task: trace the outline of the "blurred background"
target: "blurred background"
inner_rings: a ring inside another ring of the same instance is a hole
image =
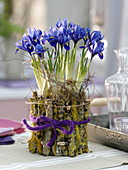
[[[25,53],[19,51],[19,54],[15,54],[15,42],[21,39],[22,36],[28,27],[33,27],[38,28],[44,30],[48,30],[49,26],[54,26],[57,20],[66,18],[71,21],[84,27],[90,27],[91,29],[100,30],[104,35],[104,41],[105,45],[104,58],[102,61],[97,57],[93,60],[91,71],[95,76],[95,88],[94,97],[105,97],[105,92],[104,81],[107,77],[116,73],[118,67],[116,57],[113,50],[122,47],[128,47],[128,40],[127,36],[128,24],[128,15],[127,11],[128,1],[126,0],[70,0],[62,0],[64,1],[56,0],[0,0],[0,117],[8,117],[19,120],[24,117],[29,117],[29,108],[25,104],[26,99],[31,93],[31,88],[35,88],[35,82],[33,74],[31,69],[28,63],[23,61],[27,58]],[[96,107],[98,108],[92,108],[92,113],[106,113],[106,108]]]

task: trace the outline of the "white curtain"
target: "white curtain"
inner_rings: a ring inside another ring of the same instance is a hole
[[[116,49],[120,48],[122,46],[128,46],[127,30],[128,28],[128,18],[127,11],[128,1],[126,0],[91,0],[91,25],[93,27],[100,29],[101,33],[102,31],[104,35],[104,39],[106,40],[108,44],[106,49],[105,50],[105,56],[104,63],[98,61],[99,67],[99,71],[97,75],[97,76],[101,74],[101,77],[103,81],[109,76],[113,74],[117,71],[118,66],[117,64],[117,60],[113,50]],[[102,69],[102,73],[101,71]]]
[[[106,37],[108,41],[108,45],[106,57],[107,58],[106,63],[106,71],[105,78],[115,73],[116,73],[118,67],[117,62],[116,56],[115,55],[113,51],[115,49],[116,49],[120,48],[120,44],[123,43],[121,36],[123,27],[121,23],[122,23],[123,14],[123,10],[124,0],[108,0],[106,1],[104,0],[106,8],[105,10],[106,14],[105,23],[105,29]],[[124,23],[125,26],[128,26],[127,23]],[[126,10],[127,12],[127,9]],[[125,37],[126,39],[126,36]]]

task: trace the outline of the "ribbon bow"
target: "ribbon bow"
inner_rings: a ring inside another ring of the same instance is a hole
[[[51,139],[46,145],[50,147],[52,147],[52,144],[53,146],[55,140],[57,137],[57,129],[60,129],[63,133],[68,135],[72,133],[74,130],[74,126],[77,125],[88,123],[90,120],[90,118],[86,119],[87,120],[79,121],[65,120],[61,121],[53,119],[47,118],[49,117],[42,116],[36,117],[38,118],[31,116],[30,115],[30,120],[37,124],[37,126],[33,127],[29,126],[26,120],[24,119],[23,118],[23,123],[26,127],[28,129],[32,131],[39,131],[45,129],[49,127],[52,127],[53,129],[53,135]],[[66,129],[62,126],[68,126],[71,128],[68,130]]]

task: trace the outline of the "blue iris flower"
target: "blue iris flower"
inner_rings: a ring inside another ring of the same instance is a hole
[[[91,55],[91,61],[92,59],[95,55],[98,55],[100,59],[103,59],[103,53],[102,53],[104,49],[104,43],[100,41],[102,40],[104,36],[102,35],[100,31],[93,31],[91,34],[91,32],[88,28],[86,36],[84,38],[85,45],[80,47],[81,48],[86,48],[90,51]]]
[[[66,48],[65,49],[65,50],[69,50],[70,48],[69,44],[70,38],[70,37],[63,34],[60,34],[58,37],[58,42],[61,46],[62,47]]]
[[[16,43],[16,48],[17,46],[16,53],[17,53],[19,49],[21,49],[28,52],[30,55],[34,54],[38,54],[41,58],[41,53],[45,52],[46,51],[43,46],[46,40],[43,37],[42,32],[41,30],[37,30],[34,28],[32,29],[28,28],[27,31],[28,31],[28,35],[24,34],[22,38],[19,42]]]
[[[62,20],[59,19],[56,24],[56,27],[59,28],[62,26],[63,27],[66,29],[68,29],[68,27],[69,23],[67,19],[65,18],[66,19]]]
[[[103,60],[103,55],[102,51],[104,50],[104,43],[102,42],[97,42],[97,45],[94,50],[94,54],[93,55],[99,54],[98,55],[101,60],[102,58]]]
[[[98,55],[100,59],[103,59],[103,55],[102,51],[104,50],[104,43],[99,41],[99,42],[96,43],[95,41],[95,44],[91,45],[92,46],[88,45],[87,46],[87,47],[91,54],[92,54],[91,59],[92,61],[92,58],[96,55]]]
[[[43,44],[37,44],[35,48],[35,53],[37,54],[41,57],[42,57],[42,53],[44,53],[46,51],[42,45]]]
[[[76,25],[72,23],[70,23],[70,25],[69,34],[74,43],[75,46],[77,44],[79,40],[83,39],[83,38],[86,34],[86,29],[81,27],[78,25]]]
[[[30,55],[34,50],[34,48],[31,43],[29,36],[24,35],[22,39],[23,40],[21,40],[18,42],[16,42],[16,48],[17,46],[16,53],[17,53],[19,49],[29,52]]]
[[[61,25],[60,27],[51,27],[49,30],[49,32],[45,32],[44,37],[50,44],[52,46],[56,49],[56,45],[59,44],[67,50],[71,49],[70,48],[69,45],[70,37],[68,33],[66,28]]]
[[[40,44],[40,40],[42,39],[43,40],[42,31],[38,29],[37,31],[34,27],[33,29],[28,28],[27,31],[28,31],[28,35],[30,39],[32,44],[35,46],[38,44]],[[45,43],[43,41],[41,42]]]
[[[44,32],[44,39],[48,41],[50,45],[54,47],[55,48],[56,48],[57,42],[57,38],[56,34],[57,36],[57,31],[54,27],[50,27],[49,32]]]
[[[69,50],[70,49],[69,44],[69,42],[71,39],[66,28],[62,26],[58,29],[57,35],[57,39],[58,43],[62,46],[60,47],[64,47],[66,49],[64,50]]]

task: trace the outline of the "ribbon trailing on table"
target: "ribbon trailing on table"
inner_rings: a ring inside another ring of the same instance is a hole
[[[68,135],[72,133],[74,130],[74,126],[77,125],[85,124],[89,122],[90,121],[90,117],[87,119],[82,121],[78,121],[66,120],[61,121],[53,119],[51,119],[47,117],[44,116],[34,117],[30,115],[30,120],[34,122],[34,124],[35,122],[37,126],[33,127],[29,126],[26,120],[27,119],[23,119],[23,123],[26,127],[28,129],[32,131],[39,131],[45,129],[49,127],[52,127],[53,129],[53,135],[51,139],[47,144],[47,146],[52,147],[52,144],[53,146],[55,140],[57,137],[57,129],[60,129],[63,133]],[[70,130],[65,129],[63,126],[69,126],[70,128]]]

